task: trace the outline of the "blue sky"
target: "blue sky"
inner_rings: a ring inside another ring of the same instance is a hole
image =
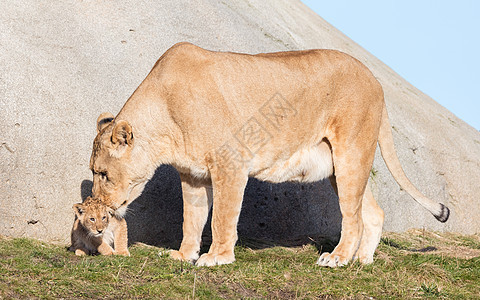
[[[480,131],[480,0],[366,0],[362,1],[348,0],[301,0],[323,18],[381,60],[412,84],[475,128]]]

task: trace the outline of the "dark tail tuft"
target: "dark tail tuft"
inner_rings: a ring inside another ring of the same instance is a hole
[[[447,221],[449,217],[450,213],[450,211],[448,207],[442,204],[440,204],[441,206],[441,213],[438,215],[434,215],[437,220],[443,223]]]

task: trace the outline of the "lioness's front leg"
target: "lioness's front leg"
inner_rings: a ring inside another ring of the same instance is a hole
[[[184,209],[183,216],[183,239],[179,251],[174,250],[170,252],[170,256],[175,259],[193,262],[198,259],[203,229],[207,220],[209,211],[212,204],[212,193],[211,186],[196,182],[189,177],[182,175],[181,177],[182,183],[183,205]]]
[[[130,254],[128,248],[128,233],[127,224],[125,218],[123,218],[118,220],[118,223],[115,229],[114,234],[114,238],[115,254],[120,255],[126,256],[130,256]]]
[[[212,243],[208,253],[203,254],[196,263],[197,266],[212,266],[232,263],[235,259],[234,252],[234,247],[237,240],[237,225],[240,213],[244,192],[248,179],[248,173],[244,170],[229,170],[225,167],[215,165],[210,169],[211,173],[213,193],[212,230]]]

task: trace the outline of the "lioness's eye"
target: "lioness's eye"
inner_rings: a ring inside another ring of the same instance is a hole
[[[106,220],[106,216],[103,216],[102,219],[103,221]]]
[[[100,172],[99,174],[102,180],[108,180],[107,173],[105,172]]]
[[[95,222],[95,218],[90,218],[90,220],[91,222]]]

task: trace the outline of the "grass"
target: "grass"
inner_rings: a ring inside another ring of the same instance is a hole
[[[376,180],[378,174],[378,170],[373,167],[372,168],[370,173],[370,177],[372,180]]]
[[[199,268],[170,259],[161,248],[144,245],[134,245],[130,247],[132,257],[78,257],[66,251],[66,247],[28,239],[0,238],[0,298],[37,298],[48,299],[61,298],[70,299],[75,298],[112,299],[116,298],[211,299],[238,298],[363,299],[413,298],[480,299],[480,239],[478,235],[469,236],[414,230],[406,233],[385,233],[376,254],[374,263],[366,266],[354,263],[339,269],[322,268],[315,265],[318,254],[317,246],[309,245],[298,247],[273,247],[256,250],[250,249],[248,241],[236,247],[236,260],[234,264],[209,268]]]

